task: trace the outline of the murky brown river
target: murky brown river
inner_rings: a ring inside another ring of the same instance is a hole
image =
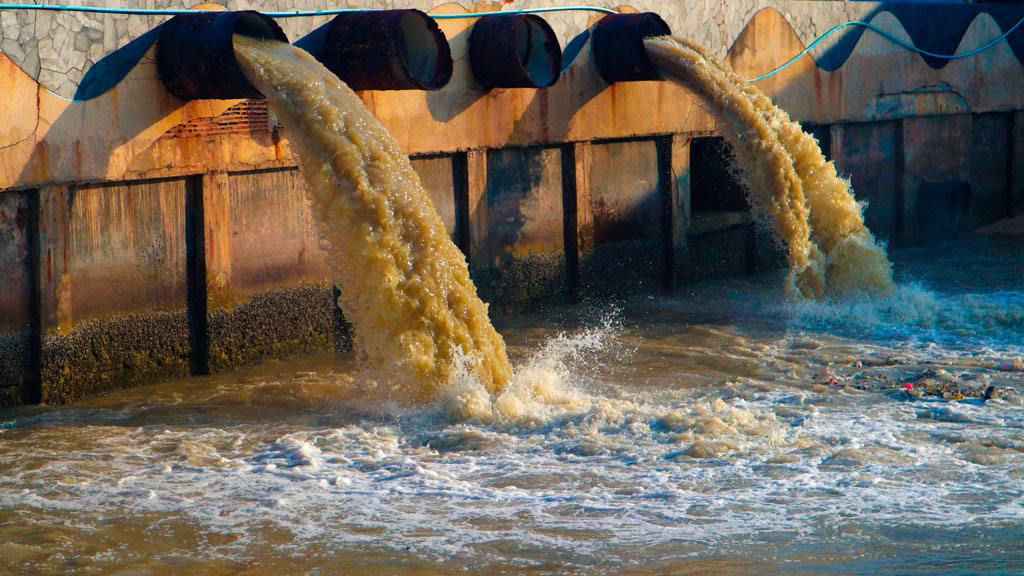
[[[30,407],[0,412],[0,574],[451,574],[702,574],[1021,574],[1024,558],[1024,369],[1024,239],[977,239],[954,248],[894,251],[898,287],[892,298],[872,304],[788,304],[780,275],[707,283],[669,294],[546,309],[498,319],[521,383],[502,406],[461,420],[446,399],[418,408],[404,407],[371,390],[348,357],[307,358],[121,392],[63,408]],[[948,396],[909,397],[903,390],[909,381],[919,390],[950,390]],[[984,401],[971,393],[992,385],[1009,399]]]

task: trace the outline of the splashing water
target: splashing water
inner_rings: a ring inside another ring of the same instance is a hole
[[[600,326],[569,334],[561,334],[551,339],[516,368],[508,386],[499,394],[491,394],[464,368],[465,364],[459,361],[444,394],[439,399],[442,409],[459,419],[497,425],[526,426],[548,423],[558,415],[578,413],[593,409],[595,405],[608,401],[576,390],[572,383],[578,379],[575,369],[592,361],[596,354],[607,354],[613,345],[617,328],[613,320],[615,315],[610,315]]]
[[[342,81],[304,51],[285,43],[235,36],[234,43],[237,60],[250,81],[264,94],[288,131],[290,144],[297,154],[321,229],[329,244],[328,261],[340,293],[339,304],[355,330],[355,345],[364,364],[389,381],[399,397],[424,401],[433,398],[457,370],[470,375],[490,394],[504,389],[511,375],[503,340],[488,320],[487,306],[478,298],[463,255],[451,241],[411,165],[391,135]]]
[[[814,139],[758,89],[741,78],[699,45],[679,37],[659,37],[645,40],[646,53],[665,77],[694,91],[726,125],[725,135],[732,145],[742,170],[747,177],[752,204],[759,215],[770,221],[787,246],[790,269],[787,291],[794,300],[847,296],[856,294],[887,295],[893,290],[892,269],[884,251],[864,224],[861,208],[855,200],[848,182],[837,175],[834,164],[825,159]]]

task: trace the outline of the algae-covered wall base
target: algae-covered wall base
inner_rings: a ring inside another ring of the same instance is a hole
[[[41,402],[48,404],[66,404],[75,400],[116,390],[189,375],[189,344],[187,315],[183,310],[176,312],[141,313],[85,322],[77,326],[68,334],[49,333],[44,335],[42,342],[41,389]]]
[[[208,318],[209,340],[209,372],[221,372],[275,358],[285,358],[309,353],[346,350],[350,348],[349,330],[337,310],[332,284],[327,283],[272,290],[257,295],[232,309],[218,309],[210,311]]]
[[[37,402],[38,381],[38,336],[31,329],[21,331],[0,333],[0,407]]]

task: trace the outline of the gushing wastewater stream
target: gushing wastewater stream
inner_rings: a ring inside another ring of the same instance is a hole
[[[825,159],[813,137],[806,133],[765,95],[700,46],[686,39],[674,37],[658,37],[645,40],[646,51],[659,71],[670,80],[693,90],[724,123],[724,134],[731,144],[748,183],[747,188],[756,212],[771,225],[788,249],[790,270],[788,289],[793,299],[820,299],[826,297],[855,297],[865,295],[885,295],[893,291],[892,270],[884,250],[864,224],[861,207],[856,201],[847,181],[838,176],[834,165]]]
[[[462,252],[453,244],[410,162],[389,133],[348,86],[306,52],[287,43],[235,35],[235,54],[248,79],[266,96],[275,113],[285,122],[291,144],[296,153],[322,232],[328,242],[328,262],[340,291],[339,305],[354,328],[356,349],[379,378],[402,397],[423,401],[434,398],[460,364],[490,392],[500,392],[508,384],[511,374],[502,338],[491,325],[485,304],[478,298]]]

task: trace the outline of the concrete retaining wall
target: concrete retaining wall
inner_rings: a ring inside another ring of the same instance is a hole
[[[0,138],[0,405],[33,402],[57,403],[174,376],[220,371],[270,358],[348,347],[348,335],[287,138],[261,101],[179,101],[165,92],[156,75],[152,31],[163,18],[0,10],[0,107]],[[472,19],[440,21],[457,60],[452,84],[438,92],[363,92],[361,97],[406,149],[457,245],[466,253],[481,294],[497,310],[518,308],[528,302],[658,290],[698,279],[749,272],[779,263],[780,251],[753,221],[716,135],[717,125],[688,92],[660,81],[607,85],[596,75],[586,48],[555,87],[485,91],[472,77],[465,50]],[[832,37],[785,71],[759,84],[797,119],[806,122],[867,204],[866,219],[876,234],[893,242],[926,241],[1024,212],[1024,99],[1020,33],[981,55],[938,66],[871,33],[855,31]],[[650,0],[623,9],[658,10],[675,31],[700,40],[750,78],[784,61],[828,27],[861,17],[932,50],[951,52],[984,43],[1024,15],[1021,7],[918,7],[857,2],[763,1],[744,8],[707,1],[675,5]],[[599,17],[579,12],[546,16],[564,45]],[[460,5],[411,2],[400,4],[443,12],[553,5],[538,1]],[[326,19],[282,20],[291,40],[297,40]],[[325,8],[323,1],[279,2],[257,6],[263,10]],[[256,7],[233,1],[231,8]]]

